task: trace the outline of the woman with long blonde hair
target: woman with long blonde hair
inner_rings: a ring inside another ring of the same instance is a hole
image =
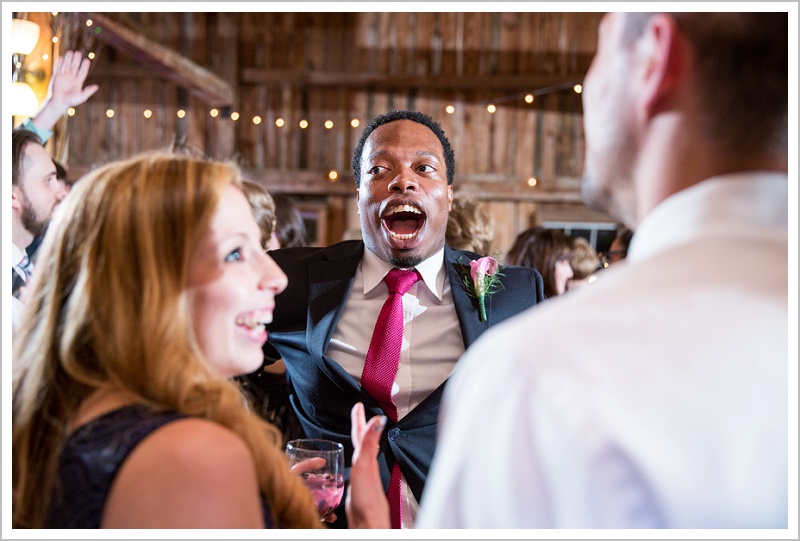
[[[250,412],[231,377],[258,369],[263,361],[264,324],[271,322],[275,296],[286,287],[286,277],[260,245],[261,234],[241,189],[240,171],[233,165],[168,153],[150,153],[100,168],[83,179],[60,205],[46,235],[15,349],[13,420],[13,527],[18,528],[75,528],[98,527],[141,528],[317,528],[321,523],[308,489],[287,467],[278,430]],[[364,432],[365,441],[373,446],[376,430]]]

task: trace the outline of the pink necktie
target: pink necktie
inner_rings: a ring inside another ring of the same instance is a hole
[[[393,422],[398,421],[397,409],[391,394],[399,363],[403,334],[403,314],[402,297],[420,277],[419,272],[393,268],[384,278],[390,293],[382,308],[377,320],[365,361],[365,365],[362,374],[362,387],[380,406],[388,418]],[[396,462],[393,468],[387,493],[390,510],[391,527],[402,528],[401,505],[401,475],[399,467]]]

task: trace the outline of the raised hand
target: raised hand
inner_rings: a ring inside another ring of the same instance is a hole
[[[56,60],[51,77],[48,95],[41,109],[32,120],[36,127],[43,130],[51,130],[56,123],[70,108],[83,104],[98,90],[99,85],[88,85],[84,89],[83,85],[88,74],[90,66],[90,60],[82,57],[80,51],[68,51]]]

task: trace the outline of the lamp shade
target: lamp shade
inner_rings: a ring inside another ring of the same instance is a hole
[[[37,112],[39,105],[38,100],[32,88],[27,83],[21,82],[14,82],[11,88],[11,111],[13,115],[18,116],[33,117]]]
[[[22,19],[12,19],[12,52],[20,54],[27,55],[31,53],[38,43],[40,32],[39,26],[34,22]]]

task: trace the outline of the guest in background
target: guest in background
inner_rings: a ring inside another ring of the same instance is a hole
[[[261,231],[262,235],[262,246],[266,251],[269,247],[270,241],[276,230],[276,207],[274,199],[267,190],[266,188],[255,182],[246,180],[242,182],[242,190],[248,200],[253,213],[253,216]]]
[[[518,265],[534,268],[540,272],[544,281],[544,294],[548,298],[563,294],[566,290],[568,280],[573,277],[573,272],[570,262],[572,246],[571,238],[560,230],[535,227],[519,233],[506,257],[506,264],[511,265]]]
[[[446,232],[446,243],[453,248],[470,251],[485,256],[490,254],[491,243],[494,233],[494,221],[483,204],[479,201],[454,196],[453,204],[448,216]]]
[[[26,120],[12,132],[12,217],[11,221],[12,283],[12,335],[18,327],[23,305],[23,290],[33,271],[38,247],[46,230],[53,210],[70,189],[60,172],[57,165],[45,148],[45,144],[52,135],[52,130],[58,120],[66,114],[69,108],[82,104],[98,90],[97,84],[83,87],[91,62],[76,51],[68,51],[57,59],[54,65],[47,96],[35,117]]]
[[[286,276],[263,250],[261,234],[240,187],[240,173],[236,166],[177,155],[154,153],[107,165],[88,175],[73,191],[57,214],[42,246],[41,263],[49,272],[36,274],[15,350],[24,367],[13,382],[13,528],[318,528],[321,524],[313,499],[298,476],[288,470],[278,430],[249,411],[231,377],[256,369],[263,361],[264,324],[271,320],[275,297],[286,287]],[[362,429],[354,446],[376,452],[378,432]]]
[[[788,179],[789,19],[787,12],[670,13],[609,13],[600,24],[597,52],[582,85],[586,151],[583,193],[587,204],[619,218],[636,232],[624,265],[609,271],[582,292],[550,301],[486,332],[466,353],[445,392],[438,446],[420,511],[419,526],[449,528],[617,528],[744,529],[752,537],[753,529],[784,530],[796,538],[796,498],[788,492],[798,451],[789,439],[792,426],[790,390],[798,388],[789,366],[797,367],[796,355],[790,356]]]
[[[572,245],[570,263],[573,273],[573,277],[568,280],[566,290],[573,291],[593,281],[597,278],[596,272],[602,268],[599,256],[589,241],[582,237],[572,237]]]
[[[33,132],[26,130],[14,130],[12,136],[11,232],[12,280],[12,295],[20,302],[12,302],[12,333],[17,330],[21,316],[21,309],[24,302],[22,293],[25,286],[30,281],[34,271],[33,254],[29,255],[26,249],[33,243],[36,238],[44,235],[55,209],[68,192],[66,185],[57,179],[55,164],[38,137]]]
[[[599,254],[602,266],[607,268],[627,257],[628,249],[633,237],[633,231],[624,225],[621,224],[617,229],[617,233],[607,252],[603,252]]]
[[[290,196],[280,193],[271,194],[275,203],[277,224],[275,231],[269,246],[270,251],[278,248],[299,247],[304,247],[308,245],[308,237],[306,228],[301,214],[294,201]]]

